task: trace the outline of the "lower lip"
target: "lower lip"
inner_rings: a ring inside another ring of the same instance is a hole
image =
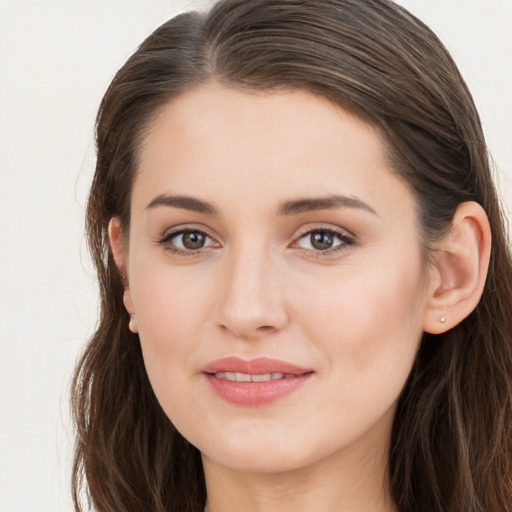
[[[292,393],[300,388],[308,379],[312,374],[311,372],[294,377],[258,382],[238,382],[217,378],[211,374],[206,374],[208,382],[215,393],[220,397],[226,401],[233,404],[249,407],[255,407],[276,401]]]

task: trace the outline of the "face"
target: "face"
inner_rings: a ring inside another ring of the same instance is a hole
[[[379,450],[387,444],[396,403],[410,370],[421,338],[426,291],[413,197],[404,184],[391,172],[378,131],[339,108],[306,92],[242,93],[210,83],[178,97],[160,111],[144,141],[132,197],[129,242],[122,261],[129,282],[124,304],[135,317],[131,327],[138,330],[148,375],[159,402],[178,430],[204,454],[204,459],[236,470],[269,472],[290,470],[341,457],[353,450]]]

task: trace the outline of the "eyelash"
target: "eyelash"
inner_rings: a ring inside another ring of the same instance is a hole
[[[335,229],[331,227],[315,227],[315,228],[307,230],[299,236],[294,244],[299,244],[300,241],[316,233],[320,233],[328,235],[333,238],[336,238],[341,242],[336,245],[324,250],[308,249],[302,248],[308,256],[319,257],[333,255],[345,250],[350,246],[356,245],[354,238],[348,235],[343,231]]]
[[[173,244],[172,245],[172,240],[182,235],[189,234],[196,234],[201,235],[210,240],[213,241],[213,238],[204,231],[200,229],[190,228],[181,228],[164,234],[157,242],[160,245],[164,246],[165,250],[170,252],[179,256],[194,256],[198,255],[201,250],[209,247],[209,245],[200,248],[196,250],[190,249],[184,249],[177,247]]]
[[[202,250],[208,248],[215,243],[214,239],[201,229],[187,228],[181,228],[174,231],[168,232],[158,239],[157,243],[165,248],[165,250],[179,256],[191,257],[199,255]],[[296,238],[291,247],[296,247],[303,239],[316,233],[321,233],[336,238],[341,242],[336,245],[325,250],[321,250],[301,248],[307,256],[320,257],[335,254],[347,249],[347,247],[355,245],[355,241],[353,237],[349,236],[343,231],[334,229],[331,227],[316,227],[305,231]],[[186,234],[194,234],[202,236],[214,243],[198,248],[197,250],[191,249],[183,249],[175,246],[172,242],[173,239]]]

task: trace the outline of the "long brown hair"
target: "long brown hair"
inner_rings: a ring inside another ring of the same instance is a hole
[[[446,49],[427,26],[390,0],[221,0],[207,13],[188,13],[175,17],[152,33],[115,76],[101,104],[97,119],[97,166],[87,209],[87,229],[91,253],[97,268],[101,295],[100,321],[78,365],[73,384],[72,405],[77,431],[72,488],[77,512],[84,497],[100,512],[197,512],[203,509],[207,497],[199,452],[177,432],[156,401],[145,371],[138,338],[128,330],[128,316],[122,304],[123,279],[114,263],[105,232],[111,216],[119,216],[125,229],[129,224],[130,195],[140,142],[159,108],[184,91],[209,80],[243,90],[300,89],[320,95],[378,127],[385,141],[394,171],[407,183],[416,198],[418,219],[427,256],[429,244],[448,230],[458,204],[468,200],[479,202],[488,214],[493,240],[491,260],[486,286],[479,305],[463,322],[442,335],[425,334],[409,378],[400,398],[392,433],[389,466],[390,483],[397,508],[403,512],[512,512],[512,266],[503,219],[491,176],[489,159],[478,114],[468,89]]]

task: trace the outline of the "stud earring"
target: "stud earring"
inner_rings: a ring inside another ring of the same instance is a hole
[[[440,318],[440,322],[443,323],[445,323],[446,319],[444,316]]]

